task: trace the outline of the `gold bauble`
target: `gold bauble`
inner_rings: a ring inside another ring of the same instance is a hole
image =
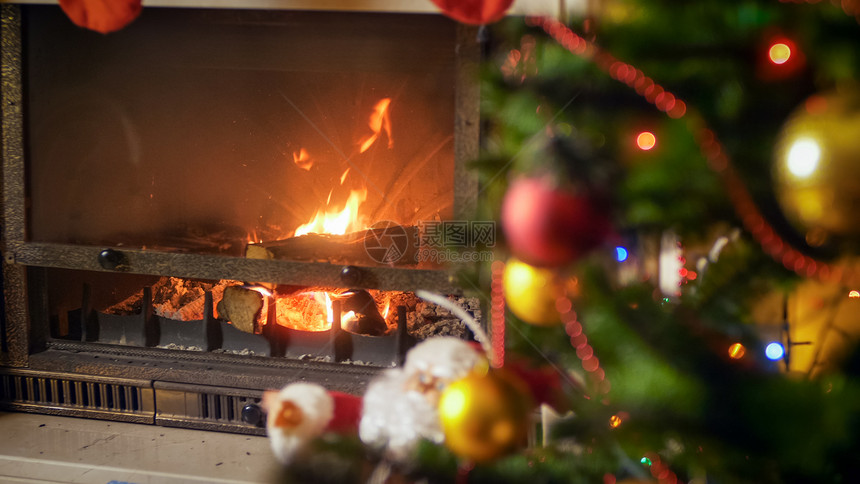
[[[457,456],[478,463],[492,460],[515,450],[524,444],[529,426],[529,413],[532,407],[532,400],[527,388],[523,382],[505,370],[482,368],[451,384],[443,391],[439,403],[439,413],[445,437],[445,445]]]
[[[860,88],[853,86],[829,94],[813,96],[794,112],[783,128],[776,146],[774,173],[776,195],[787,218],[804,234],[811,245],[819,245],[830,236],[856,239],[860,233],[860,173]]]
[[[535,267],[511,257],[506,264],[503,279],[504,294],[506,303],[509,310],[520,319],[528,323],[540,326],[551,326],[560,322],[560,316],[556,306],[556,302],[560,296],[564,295],[564,284],[553,270]]]

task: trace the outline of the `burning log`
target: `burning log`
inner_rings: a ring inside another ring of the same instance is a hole
[[[240,286],[230,286],[225,289],[221,301],[218,303],[217,308],[219,319],[230,321],[235,328],[247,333],[256,333],[260,328],[260,317],[264,306],[263,295],[258,291]]]
[[[246,258],[292,260],[375,265],[381,264],[402,265],[416,265],[418,251],[418,228],[413,226],[404,227],[396,225],[385,227],[378,227],[341,235],[311,233],[286,239],[250,244],[246,248]]]

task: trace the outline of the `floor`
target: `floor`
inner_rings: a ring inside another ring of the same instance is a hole
[[[279,465],[271,453],[267,439],[262,437],[93,420],[20,413],[0,412],[0,483],[92,483],[96,484],[251,483],[275,482]]]

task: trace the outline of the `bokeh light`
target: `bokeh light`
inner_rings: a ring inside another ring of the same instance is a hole
[[[849,293],[848,297],[851,298],[860,298],[860,291],[855,290],[851,290]]]
[[[771,342],[766,346],[765,353],[768,359],[773,360],[777,360],[782,359],[785,353],[785,350],[782,344],[778,342]]]
[[[790,46],[783,42],[779,42],[771,45],[768,54],[769,58],[774,64],[781,65],[787,62],[790,58],[792,53]]]
[[[644,131],[639,133],[636,139],[636,143],[638,148],[644,151],[650,150],[656,146],[656,136],[652,133],[648,131]]]
[[[620,426],[623,421],[622,417],[618,415],[612,415],[609,421],[611,429],[612,428],[616,428]]]
[[[741,359],[745,354],[746,348],[740,343],[734,343],[729,347],[728,352],[730,358],[735,359]]]
[[[615,249],[615,253],[616,259],[619,262],[623,262],[627,260],[629,256],[629,252],[628,251],[625,247],[621,246],[617,246]]]
[[[821,149],[817,141],[811,138],[799,138],[793,143],[789,149],[787,157],[787,169],[794,175],[800,178],[807,178],[813,174],[817,168],[821,155]]]

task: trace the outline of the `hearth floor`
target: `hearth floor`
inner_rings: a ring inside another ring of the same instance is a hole
[[[268,440],[264,437],[161,427],[157,426],[19,413],[0,412],[0,483],[92,483],[96,484],[251,483],[275,482],[278,465],[271,453]]]

